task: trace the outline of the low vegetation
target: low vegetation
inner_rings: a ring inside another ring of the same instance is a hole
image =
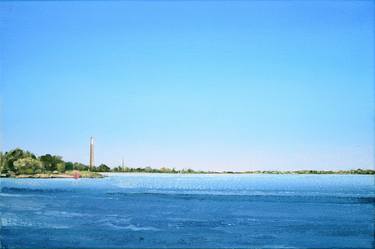
[[[88,165],[76,162],[64,161],[61,156],[46,154],[39,157],[28,151],[27,151],[18,148],[4,153],[0,153],[0,172],[2,177],[28,177],[32,176],[36,178],[45,178],[47,177],[54,178],[72,177],[78,174],[80,177],[93,178],[102,176],[99,172],[116,172],[139,173],[151,173],[194,174],[277,174],[368,174],[373,175],[375,174],[375,170],[371,169],[365,169],[343,170],[336,171],[308,170],[286,171],[244,171],[240,172],[230,171],[219,172],[211,171],[198,171],[190,169],[185,169],[179,170],[172,168],[163,167],[159,169],[155,169],[150,167],[140,168],[121,167],[119,166],[112,169],[104,164],[89,169]]]
[[[189,174],[204,174],[213,173],[217,173],[219,172],[207,171],[198,171],[190,169],[186,169],[178,170],[174,168],[171,168],[163,167],[159,169],[157,169],[149,167],[142,168],[138,167],[139,168],[121,167],[120,166],[112,169],[112,172],[116,172],[133,173],[176,173]]]
[[[106,165],[102,164],[97,167],[93,167],[89,172],[89,167],[84,164],[76,162],[67,162],[63,160],[61,156],[46,154],[38,157],[33,153],[18,148],[4,153],[0,153],[0,172],[2,177],[26,177],[31,175],[42,178],[51,177],[72,177],[75,173],[79,172],[79,177],[85,177],[89,178],[96,177],[100,177],[101,175],[95,172],[109,172],[110,168]]]
[[[306,170],[286,171],[254,171],[234,172],[224,172],[227,173],[231,173],[250,174],[364,174],[373,175],[375,174],[375,170],[369,169],[354,169],[352,170],[339,170],[335,171],[331,170]]]
[[[286,171],[238,171],[240,172],[234,171],[225,171],[221,172],[213,171],[199,171],[188,169],[177,170],[173,168],[168,168],[164,167],[159,169],[154,169],[149,167],[143,168],[115,167],[117,168],[112,169],[112,172],[138,173],[167,173],[198,174],[366,174],[373,175],[375,174],[375,170],[369,169],[365,169],[343,170],[333,171],[329,170],[325,171],[321,170],[308,170]]]

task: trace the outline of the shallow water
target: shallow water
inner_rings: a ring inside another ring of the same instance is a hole
[[[0,235],[2,246],[7,248],[255,248],[374,248],[374,219],[375,195],[374,176],[356,175],[186,175],[164,174],[111,174],[103,179],[1,179],[0,207],[1,223]]]

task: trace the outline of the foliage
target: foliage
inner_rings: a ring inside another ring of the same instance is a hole
[[[57,171],[59,171],[61,173],[65,172],[65,163],[64,162],[61,162],[57,163]]]
[[[109,172],[111,171],[110,167],[106,166],[108,165],[102,164],[100,166],[96,167],[93,168],[92,171],[97,172]]]
[[[4,167],[5,163],[6,162],[4,153],[0,152],[0,174],[2,172]]]
[[[18,174],[29,174],[42,173],[43,168],[42,167],[42,163],[38,160],[34,158],[29,157],[27,158],[21,158],[14,162],[14,166]]]
[[[238,172],[228,171],[224,172],[202,171],[198,171],[191,169],[176,170],[175,168],[171,168],[163,167],[159,169],[155,169],[150,167],[141,168],[121,167],[119,166],[112,169],[109,166],[102,164],[97,167],[93,167],[91,173],[87,165],[77,162],[64,162],[61,156],[47,154],[43,155],[38,158],[31,152],[17,148],[4,153],[0,152],[0,172],[2,176],[9,176],[23,174],[38,174],[43,173],[48,175],[56,171],[69,174],[75,170],[80,171],[83,177],[97,177],[101,175],[95,172],[128,172],[132,173],[136,172],[145,173],[163,173],[198,174],[219,174],[223,173],[230,174],[306,174],[368,174],[375,175],[375,170],[371,169],[364,169],[342,170],[335,171],[329,170],[325,171],[319,170],[308,170],[286,171],[280,171],[276,170],[272,171],[250,171]]]
[[[30,152],[29,151],[25,151],[19,148],[16,148],[16,149],[5,152],[5,154],[3,156],[3,164],[2,168],[1,173],[9,174],[16,173],[16,171],[17,171],[15,166],[14,163],[15,162],[20,159],[29,158],[36,159],[36,156]]]
[[[71,162],[65,162],[65,170],[73,170],[74,166],[75,165]]]
[[[65,170],[73,170],[73,165],[75,165],[71,162],[65,162]]]
[[[63,173],[67,170],[79,169],[80,170],[87,170],[89,167],[81,163],[64,162],[61,156],[47,154],[37,157],[31,152],[17,148],[4,153],[0,152],[0,173],[4,176],[9,176],[23,174],[38,174],[42,173],[49,174],[57,171]]]
[[[54,155],[48,154],[42,156],[40,156],[39,159],[42,163],[45,170],[50,171],[54,171],[58,170],[58,166],[60,163],[60,168],[62,168],[61,164],[64,163],[62,159],[62,157]]]
[[[74,163],[73,164],[73,169],[76,170],[83,171],[88,170],[88,166],[81,163],[76,162]]]
[[[280,171],[276,170],[272,171],[244,171],[240,172],[230,171],[219,172],[211,171],[198,171],[190,169],[186,169],[178,170],[171,168],[163,167],[159,169],[154,169],[149,167],[143,168],[136,168],[122,167],[118,166],[118,167],[113,168],[112,172],[140,173],[168,173],[191,174],[370,174],[375,175],[375,170],[369,169],[342,170],[334,171],[309,170],[287,171]]]

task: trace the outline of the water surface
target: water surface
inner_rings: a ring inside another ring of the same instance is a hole
[[[374,215],[375,195],[374,176],[358,175],[202,175],[150,174],[110,174],[105,179],[1,179],[0,207],[1,223],[0,235],[2,246],[6,248],[210,248],[374,248]]]

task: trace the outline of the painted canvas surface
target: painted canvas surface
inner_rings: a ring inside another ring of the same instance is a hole
[[[0,1],[0,249],[23,249],[215,248],[264,249],[298,248],[307,249],[375,249],[375,215],[374,88],[375,66],[374,55],[375,5],[373,1],[215,1],[164,1],[154,0],[125,1]]]

